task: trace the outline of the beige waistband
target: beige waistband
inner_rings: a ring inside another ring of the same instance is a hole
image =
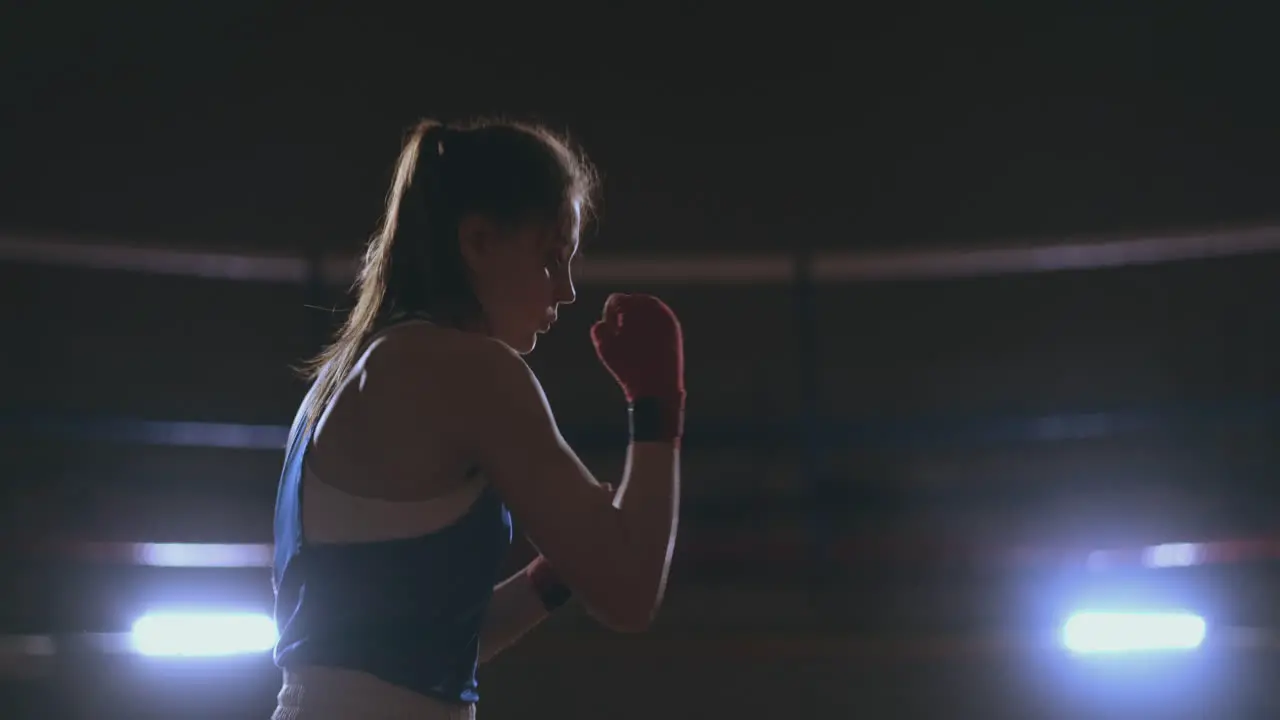
[[[475,720],[475,705],[450,704],[386,682],[366,673],[343,669],[314,667],[285,672],[283,686],[278,696],[278,707],[271,720],[350,720],[354,718],[365,720]]]

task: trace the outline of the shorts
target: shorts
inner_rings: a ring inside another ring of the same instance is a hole
[[[271,720],[436,720],[475,720],[475,706],[448,703],[386,682],[366,673],[342,669],[314,667],[285,672],[283,686],[278,695],[278,706]]]

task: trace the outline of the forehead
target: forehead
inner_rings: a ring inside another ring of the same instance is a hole
[[[534,220],[512,228],[517,236],[535,244],[539,249],[556,248],[568,248],[571,253],[576,251],[578,245],[582,220],[582,207],[580,202],[566,202],[553,219]]]
[[[574,199],[565,203],[561,210],[561,223],[564,227],[563,229],[576,236],[580,230],[582,218],[582,203],[580,199]]]
[[[580,201],[575,200],[564,204],[555,222],[545,229],[545,237],[548,242],[564,245],[576,246],[579,241],[582,217],[582,207]]]

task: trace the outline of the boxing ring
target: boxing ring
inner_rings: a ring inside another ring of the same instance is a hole
[[[953,539],[911,542],[870,537],[831,543],[834,514],[822,511],[828,488],[820,458],[825,446],[911,447],[926,445],[1045,442],[1171,429],[1192,433],[1224,423],[1280,423],[1280,397],[1183,410],[1034,414],[904,421],[878,418],[833,421],[822,415],[816,289],[836,285],[942,281],[1135,267],[1280,253],[1280,226],[1254,228],[1122,238],[1074,238],[1056,242],[1020,242],[965,249],[922,249],[874,253],[811,252],[788,255],[704,257],[623,257],[591,254],[577,280],[582,286],[709,287],[776,287],[790,294],[792,320],[786,341],[794,344],[801,409],[797,422],[776,426],[754,420],[691,432],[686,442],[691,451],[780,443],[799,448],[800,477],[810,484],[809,526],[788,537],[701,539],[689,548],[689,567],[714,567],[748,554],[756,558],[810,556],[847,564],[888,565],[903,563],[1026,572],[1082,574],[1252,565],[1280,561],[1280,536],[1197,538],[1186,542],[1107,547],[957,545]],[[256,612],[198,613],[143,614],[129,633],[12,633],[0,639],[0,675],[15,683],[63,678],[102,657],[127,656],[145,664],[176,658],[243,658],[243,673],[259,673],[273,633]],[[264,256],[140,246],[100,240],[0,236],[0,264],[195,278],[220,282],[300,285],[320,299],[350,284],[355,264],[352,258],[332,256]],[[894,646],[910,657],[1001,656],[1022,645],[1077,655],[1125,649],[1124,643],[1179,649],[1262,651],[1280,647],[1275,628],[1244,624],[1216,625],[1191,612],[1135,612],[1144,628],[1125,640],[1111,615],[1086,610],[1071,617],[1056,638],[921,641]],[[278,424],[0,414],[4,426],[30,433],[136,446],[270,451],[282,447],[288,428]],[[86,566],[226,570],[256,574],[270,565],[270,547],[261,543],[41,542],[22,547],[32,558],[71,559]],[[850,663],[871,662],[891,651],[880,645],[818,630],[806,634],[744,639],[730,651],[741,656],[819,656]],[[567,425],[565,434],[575,446],[602,445],[614,439],[613,428]],[[591,640],[537,649],[559,655],[591,654]],[[691,642],[689,655],[710,651]],[[689,605],[715,606],[705,598]]]

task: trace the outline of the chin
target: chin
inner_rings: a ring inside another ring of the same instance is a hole
[[[526,355],[533,351],[536,346],[538,337],[536,333],[527,337],[524,341],[519,343],[512,343],[512,347],[519,355]]]

